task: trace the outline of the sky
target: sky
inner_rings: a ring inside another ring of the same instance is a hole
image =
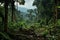
[[[18,3],[18,7],[24,7],[28,9],[35,9],[36,7],[37,6],[32,6],[34,0],[25,0],[25,4],[23,5],[19,5],[19,3],[15,2],[16,7]]]

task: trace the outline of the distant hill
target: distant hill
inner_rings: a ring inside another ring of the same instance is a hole
[[[26,11],[28,10],[30,10],[24,7],[18,7],[18,11],[22,12],[19,14],[22,15],[23,15],[24,20],[28,20],[28,16],[27,18],[26,14],[30,14]],[[34,12],[33,15],[35,15]],[[33,8],[33,10],[34,10],[34,9]]]
[[[22,13],[23,12],[27,13],[27,10],[29,9],[22,7],[18,7],[18,11],[19,9]]]

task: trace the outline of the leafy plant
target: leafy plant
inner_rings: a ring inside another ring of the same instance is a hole
[[[7,33],[3,32],[0,32],[0,37],[2,37],[3,40],[5,39],[8,40],[12,40]],[[0,39],[0,40],[1,40],[2,39]]]

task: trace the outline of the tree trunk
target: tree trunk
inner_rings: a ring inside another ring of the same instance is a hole
[[[8,22],[8,0],[5,0],[5,6],[4,4],[5,9],[5,13],[4,22],[4,32],[7,32]]]
[[[55,2],[55,6],[54,9],[55,7],[54,16],[54,26],[56,26],[57,22],[57,1],[55,1],[56,3]]]
[[[14,8],[15,10],[14,5],[14,0],[12,0],[11,4],[12,10],[12,23],[14,20]]]

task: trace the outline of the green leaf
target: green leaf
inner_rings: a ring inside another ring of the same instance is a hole
[[[5,39],[12,40],[9,36],[10,35],[5,34],[7,33],[0,32],[0,36],[1,34]]]

